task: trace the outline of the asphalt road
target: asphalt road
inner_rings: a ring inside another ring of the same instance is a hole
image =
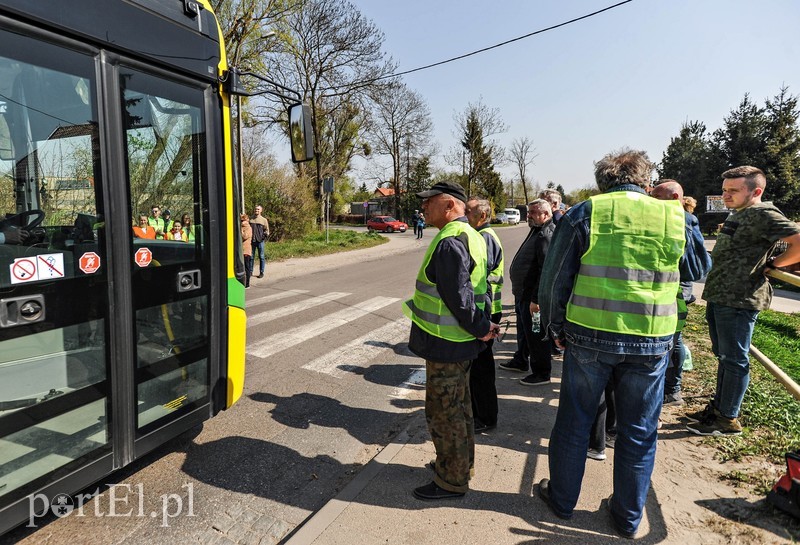
[[[141,544],[166,543],[277,543],[339,492],[367,462],[395,437],[424,405],[424,363],[407,351],[409,323],[402,315],[400,303],[411,294],[419,264],[435,230],[430,229],[419,243],[411,232],[391,234],[392,243],[383,248],[268,265],[267,279],[255,280],[248,291],[247,372],[244,397],[229,410],[104,481],[115,487],[100,487],[101,494],[86,504],[83,513],[50,520],[37,530],[19,529],[1,538],[0,542],[34,544],[76,542]],[[497,229],[508,252],[506,267],[528,231],[524,226]],[[505,304],[513,303],[508,289]]]

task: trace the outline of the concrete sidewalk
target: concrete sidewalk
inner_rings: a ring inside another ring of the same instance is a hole
[[[497,386],[500,399],[500,417],[497,429],[476,436],[476,474],[470,484],[471,491],[462,499],[425,502],[412,497],[412,488],[428,483],[433,475],[424,465],[435,457],[421,408],[410,427],[385,448],[335,497],[284,541],[287,545],[320,545],[431,544],[446,545],[546,543],[571,544],[619,543],[620,539],[609,524],[605,501],[612,493],[613,449],[608,448],[606,461],[587,460],[582,492],[573,519],[566,522],[555,517],[536,494],[536,483],[548,476],[547,444],[557,407],[561,368],[560,361],[554,360],[552,384],[533,387],[518,384],[523,374],[497,369]],[[679,544],[790,543],[783,528],[768,520],[751,520],[762,510],[763,500],[718,478],[721,473],[748,470],[747,464],[716,463],[713,448],[685,431],[681,417],[686,408],[665,409],[652,485],[637,542]],[[497,343],[496,356],[500,362],[512,355],[514,334],[509,330],[504,343]],[[416,397],[422,404],[424,391]]]

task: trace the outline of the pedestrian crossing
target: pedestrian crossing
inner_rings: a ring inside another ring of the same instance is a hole
[[[291,330],[274,334],[249,344],[247,348],[248,355],[264,359],[330,331],[347,324],[399,301],[399,298],[378,296],[364,301],[360,302],[318,318]]]
[[[286,350],[301,347],[303,343],[400,302],[400,298],[381,296],[374,297],[352,303],[350,299],[357,296],[347,292],[331,292],[320,294],[311,294],[309,290],[287,290],[247,300],[246,304],[248,311],[247,325],[249,329],[312,309],[318,309],[314,319],[288,330],[277,332],[248,343],[246,351],[249,356],[261,359],[268,359]],[[344,342],[302,365],[302,369],[340,379],[363,373],[377,361],[396,363],[398,357],[413,356],[406,348],[399,351],[395,348],[408,340],[410,321],[402,317],[377,326],[359,337]],[[411,393],[425,387],[425,365],[414,365],[408,373],[397,377],[396,386],[387,394],[392,398],[407,398]],[[292,298],[298,299],[276,308],[265,308]],[[327,314],[318,315],[324,304],[331,307]],[[331,303],[342,307],[337,310]]]

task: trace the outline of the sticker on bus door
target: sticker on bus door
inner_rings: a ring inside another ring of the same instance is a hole
[[[152,253],[150,249],[145,247],[137,250],[135,254],[135,260],[136,264],[140,267],[148,267],[152,260]]]
[[[12,284],[17,284],[35,281],[41,281],[64,278],[64,258],[63,254],[43,254],[39,255],[15,259],[10,265],[10,279]]]

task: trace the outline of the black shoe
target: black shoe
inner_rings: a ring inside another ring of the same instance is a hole
[[[558,517],[564,520],[568,520],[572,518],[572,514],[566,515],[559,513],[552,504],[551,502],[549,490],[549,479],[542,479],[539,484],[538,489],[538,493],[539,497],[543,500],[552,512]]]
[[[551,380],[549,376],[547,376],[536,374],[531,374],[519,380],[519,383],[524,385],[531,386],[535,386],[539,385],[550,384]]]
[[[516,361],[512,359],[512,360],[504,363],[500,363],[498,366],[502,369],[507,370],[518,372],[523,372],[523,373],[528,371],[528,364],[521,362]]]
[[[258,278],[262,278],[264,277],[264,273],[263,272],[261,273],[256,277]]]
[[[412,494],[417,498],[423,500],[429,500],[452,499],[464,497],[465,493],[452,492],[439,487],[434,481],[428,484],[414,489]]]
[[[701,410],[686,414],[685,417],[691,422],[699,422],[703,421],[707,419],[714,414],[714,407],[710,402],[706,407]]]
[[[485,423],[478,419],[474,419],[474,433],[480,433],[485,432],[495,428],[497,425],[490,425]]]

